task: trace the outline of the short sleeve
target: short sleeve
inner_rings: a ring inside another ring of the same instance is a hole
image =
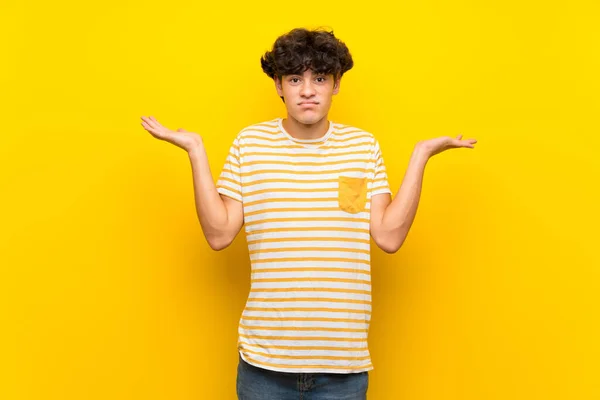
[[[387,193],[391,194],[391,190],[389,185],[385,166],[383,156],[378,142],[376,139],[375,143],[373,153],[375,168],[374,176],[371,195],[372,196],[379,194]]]
[[[224,165],[216,185],[217,191],[221,194],[242,202],[241,176],[240,169],[240,155],[239,140],[237,137],[231,146]]]

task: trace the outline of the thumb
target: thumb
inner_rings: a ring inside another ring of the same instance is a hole
[[[188,132],[182,128],[178,128],[177,131],[180,132]]]

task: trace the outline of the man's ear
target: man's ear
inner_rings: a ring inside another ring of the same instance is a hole
[[[335,78],[333,90],[333,95],[335,95],[339,93],[341,81],[341,77],[336,79]]]
[[[281,97],[283,97],[282,83],[280,78],[277,76],[275,76],[274,79],[275,86],[278,94]]]

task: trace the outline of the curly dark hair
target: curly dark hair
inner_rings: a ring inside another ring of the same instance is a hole
[[[261,58],[261,65],[264,72],[273,79],[277,76],[280,80],[284,75],[301,74],[308,69],[318,74],[333,74],[336,80],[341,78],[343,74],[353,67],[352,57],[346,45],[334,36],[333,31],[329,31],[320,29],[310,30],[302,28],[297,28],[277,38],[271,51],[266,52]]]

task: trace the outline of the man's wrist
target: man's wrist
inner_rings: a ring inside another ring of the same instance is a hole
[[[415,158],[426,162],[431,156],[431,150],[427,149],[423,142],[418,142],[415,146],[413,151],[413,155]]]
[[[199,142],[191,147],[192,148],[188,149],[188,155],[190,158],[194,158],[198,157],[201,153],[203,151],[204,151],[203,145],[201,140],[199,140]]]

